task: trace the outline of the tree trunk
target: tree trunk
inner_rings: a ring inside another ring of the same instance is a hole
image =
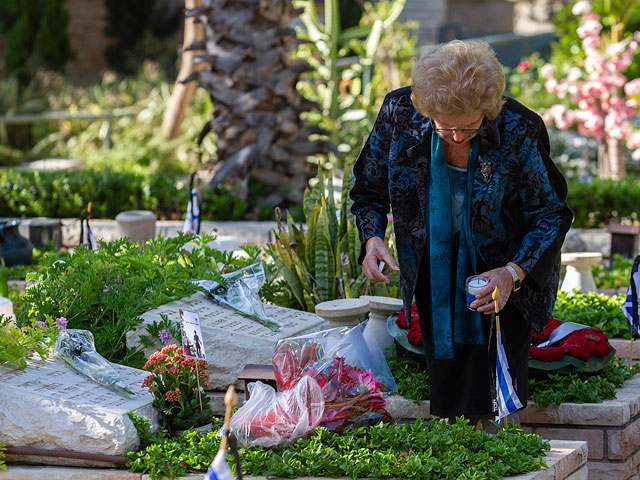
[[[264,204],[284,207],[301,203],[307,182],[316,172],[316,166],[309,162],[309,157],[328,150],[332,145],[325,139],[316,137],[325,133],[304,124],[301,115],[315,107],[295,89],[300,76],[311,68],[307,62],[293,59],[292,54],[299,42],[291,26],[299,11],[293,7],[292,0],[204,0],[205,16],[206,52],[201,58],[210,64],[198,74],[200,85],[208,91],[214,104],[213,117],[200,134],[200,141],[209,131],[216,136],[217,158],[210,163],[216,174],[206,187],[213,188],[220,184],[265,185],[268,190],[260,200]],[[239,196],[246,195],[246,189],[241,189]],[[310,140],[311,134],[317,139]]]
[[[622,141],[618,139],[614,139],[606,137],[598,143],[598,170],[600,179],[608,179],[619,180],[623,178],[626,174],[624,162],[624,147]]]
[[[204,27],[201,22],[197,22],[195,17],[186,17],[185,22],[183,40],[183,47],[180,70],[178,74],[176,82],[163,119],[162,131],[165,138],[170,140],[179,136],[181,127],[185,112],[191,100],[194,91],[197,86],[197,77],[186,83],[181,82],[193,73],[199,71],[203,65],[194,63],[194,57],[199,54],[203,53],[203,50],[190,49],[186,51],[186,47],[196,44],[203,41],[205,36]],[[193,9],[202,5],[202,0],[185,0],[185,9]]]

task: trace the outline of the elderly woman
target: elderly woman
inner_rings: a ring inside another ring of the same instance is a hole
[[[463,414],[474,423],[493,417],[496,410],[492,400],[488,345],[494,286],[498,288],[503,341],[511,352],[511,372],[516,392],[524,407],[527,399],[528,355],[532,327],[541,331],[552,313],[559,281],[560,249],[573,216],[565,203],[567,184],[550,158],[548,135],[540,116],[510,98],[504,97],[505,82],[502,67],[488,43],[453,41],[423,54],[412,71],[412,85],[387,94],[371,133],[354,167],[355,184],[350,194],[362,244],[360,259],[365,276],[372,282],[389,282],[389,268],[400,271],[400,286],[406,314],[415,294],[431,386],[431,414],[452,419]],[[481,274],[489,280],[468,309],[464,281],[472,274]],[[390,207],[392,211],[399,268],[383,241]],[[387,270],[379,271],[380,262],[386,262]]]

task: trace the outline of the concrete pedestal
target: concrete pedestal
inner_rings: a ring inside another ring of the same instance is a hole
[[[401,310],[403,306],[402,300],[396,298],[381,296],[370,296],[367,295],[359,297],[369,302],[369,306],[370,314],[366,329],[369,331],[376,340],[382,351],[393,344],[393,338],[389,334],[386,325],[387,319],[390,315]]]
[[[358,319],[363,315],[369,311],[369,301],[360,298],[356,299],[340,299],[323,302],[315,306],[316,314],[323,318],[329,322],[329,328],[333,328],[343,326],[354,326],[358,323]]]
[[[575,290],[585,293],[597,290],[592,273],[592,266],[603,259],[602,253],[596,252],[574,252],[572,253],[561,253],[561,263],[566,266],[566,273],[562,282],[561,291],[571,293]]]
[[[124,211],[118,214],[115,219],[117,223],[119,233],[121,237],[128,237],[133,241],[142,243],[155,238],[156,225],[156,216],[153,212],[145,210],[133,210],[131,211]]]

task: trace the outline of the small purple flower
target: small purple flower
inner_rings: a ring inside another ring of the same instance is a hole
[[[151,286],[148,290],[149,293],[153,294],[153,290]]]
[[[48,327],[47,323],[39,320],[35,322],[35,324],[40,326],[44,329],[47,329]]]
[[[172,338],[172,336],[169,330],[165,328],[159,331],[158,336],[163,344],[168,344]]]
[[[60,318],[56,318],[56,323],[57,327],[61,330],[65,330],[67,328],[68,320],[64,317],[58,317]]]
[[[103,289],[103,293],[105,293],[109,292],[109,287],[106,287]]]

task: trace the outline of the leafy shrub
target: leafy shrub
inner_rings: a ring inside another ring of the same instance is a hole
[[[268,448],[259,447],[239,449],[244,474],[248,475],[284,478],[308,476],[364,478],[443,479],[475,478],[497,479],[544,468],[544,452],[550,449],[549,443],[537,435],[524,433],[518,426],[511,424],[494,435],[475,429],[464,419],[458,419],[455,424],[449,425],[443,420],[419,421],[401,426],[384,423],[351,429],[339,434],[318,427],[308,438],[300,439],[291,445]],[[150,446],[139,452],[126,454],[131,460],[127,465],[131,471],[147,473],[155,480],[165,476],[172,479],[192,471],[206,471],[221,443],[215,434],[222,425],[222,420],[216,419],[211,432],[203,433],[192,431]],[[227,462],[234,472],[235,466],[229,453]]]
[[[633,260],[622,256],[619,254],[615,254],[611,266],[608,268],[599,264],[594,264],[592,268],[592,272],[596,286],[600,289],[619,288],[629,287],[631,271],[633,264]]]
[[[128,350],[125,343],[125,334],[140,322],[140,315],[146,311],[163,304],[193,294],[198,288],[189,280],[200,279],[221,279],[220,274],[224,269],[231,271],[254,262],[255,258],[236,258],[205,245],[215,237],[204,235],[180,234],[176,237],[162,238],[145,243],[142,249],[139,244],[123,239],[109,243],[100,242],[100,247],[96,252],[79,247],[63,262],[45,261],[42,273],[31,274],[27,279],[40,281],[26,290],[22,301],[28,308],[26,315],[18,315],[18,325],[28,325],[40,320],[61,317],[68,319],[68,328],[87,329],[94,334],[97,351],[110,361],[141,367],[144,362],[141,352]],[[189,241],[196,245],[191,253],[181,249]]]
[[[182,217],[188,201],[188,188],[176,189],[176,178],[161,174],[144,174],[107,169],[97,170],[82,170],[59,172],[8,169],[0,171],[0,202],[3,206],[3,215],[21,217],[77,218],[86,208],[87,202],[92,202],[92,218],[113,218],[120,212],[126,210],[144,209],[154,211],[159,218],[177,219]],[[201,208],[202,218],[216,220],[245,219],[252,195],[247,203],[239,200],[234,188],[219,186],[215,189],[203,189],[201,193]]]
[[[3,315],[0,315],[0,365],[10,362],[18,366],[19,369],[24,369],[27,365],[26,361],[36,353],[43,359],[47,359],[49,350],[55,339],[57,329],[51,325],[41,322],[19,328],[11,321]]]
[[[7,43],[5,51],[5,71],[12,75],[18,74],[25,79],[39,68],[62,70],[72,55],[67,29],[69,21],[69,15],[63,0],[3,0],[0,4],[0,31]]]
[[[608,180],[594,179],[588,182],[581,182],[574,180],[568,181],[568,204],[574,215],[573,227],[584,228],[598,228],[612,222],[635,221],[640,220],[638,206],[640,202],[640,179],[636,176],[628,176],[620,180]]]
[[[556,301],[553,316],[559,320],[565,322],[569,321],[600,328],[608,338],[630,338],[627,321],[622,311],[622,308],[626,295],[609,296],[593,292],[583,293],[575,291],[570,295],[565,292],[560,291]]]

